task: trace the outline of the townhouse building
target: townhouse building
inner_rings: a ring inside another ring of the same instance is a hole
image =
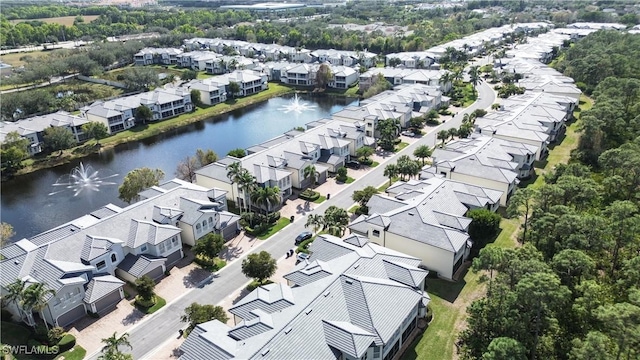
[[[446,83],[442,83],[441,79],[447,70],[407,69],[386,67],[384,68],[373,68],[364,73],[360,74],[359,79],[359,86],[362,91],[367,90],[373,83],[378,76],[381,75],[391,84],[395,86],[403,84],[421,84],[428,85],[440,88],[442,92],[446,92],[450,90],[452,85],[450,81]]]
[[[77,144],[89,140],[82,130],[82,126],[90,121],[82,117],[74,115],[64,111],[59,111],[54,113],[23,119],[13,122],[0,122],[0,143],[5,142],[6,137],[9,133],[16,132],[20,136],[30,141],[27,149],[30,157],[42,152],[46,144],[44,140],[44,130],[51,127],[62,127],[68,129],[73,135]]]
[[[138,107],[144,106],[150,109],[152,113],[152,117],[149,121],[161,121],[193,110],[193,106],[189,90],[184,88],[159,88],[152,91],[134,95],[127,96],[107,101],[98,101],[88,106],[81,108],[81,116],[85,118],[89,121],[98,121],[104,123],[107,127],[110,134],[116,133],[130,128],[136,125],[135,116],[135,112]]]
[[[207,71],[207,62],[213,62],[221,56],[215,52],[207,51],[190,51],[177,55],[177,65],[184,68],[190,68],[197,71]]]
[[[6,293],[6,287],[18,278],[30,284],[42,282],[55,293],[48,296],[40,317],[52,326],[66,326],[92,312],[102,315],[113,309],[124,296],[123,287],[126,281],[133,281],[145,275],[157,280],[165,274],[166,270],[184,256],[182,248],[183,243],[192,245],[200,238],[211,232],[220,233],[228,238],[236,233],[239,217],[226,211],[226,194],[219,189],[208,189],[175,179],[144,191],[140,195],[142,200],[124,208],[109,204],[73,221],[27,239],[23,239],[1,249],[0,271],[3,275],[0,280],[2,295]],[[16,319],[22,318],[13,304],[8,309],[13,312]],[[35,321],[30,313],[23,320],[30,324]]]
[[[182,54],[182,50],[174,48],[142,48],[138,53],[134,54],[134,65],[152,65],[156,64],[165,65],[174,65],[178,63],[178,56]]]
[[[180,347],[181,360],[209,358],[232,359],[285,359],[296,358],[319,359],[393,359],[404,344],[410,341],[420,318],[424,317],[430,299],[424,291],[424,281],[428,272],[419,268],[419,259],[375,244],[363,237],[354,235],[343,240],[329,235],[321,235],[311,244],[311,258],[299,264],[285,276],[289,284],[271,284],[256,289],[229,309],[234,318],[234,323],[230,325],[215,320],[198,325]]]

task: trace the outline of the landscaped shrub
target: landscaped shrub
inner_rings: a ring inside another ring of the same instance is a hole
[[[197,264],[206,269],[214,272],[220,269],[226,265],[226,263],[223,259],[215,258],[211,259],[205,256],[197,255],[194,260]]]
[[[253,227],[245,227],[245,232],[249,234],[254,236],[258,236],[266,232],[269,228],[270,224],[268,223],[261,223]]]
[[[430,323],[433,318],[433,310],[430,303],[429,305],[428,303],[426,311],[425,320],[428,322],[426,323]]]
[[[48,344],[50,345],[54,345],[58,343],[62,338],[65,334],[64,328],[57,326],[56,327],[52,327],[48,332]]]
[[[65,334],[62,338],[58,343],[58,345],[60,352],[64,352],[74,347],[76,343],[76,339],[73,335],[69,334]]]
[[[44,324],[38,324],[35,329],[34,332],[34,337],[38,342],[43,343],[47,343],[49,339],[48,334],[48,330],[45,326]]]
[[[273,212],[275,213],[270,213],[267,217],[269,224],[273,224],[277,222],[280,218],[281,217],[280,212]]]
[[[300,253],[300,252],[309,254],[308,246],[314,241],[315,237],[315,236],[311,238],[304,241],[300,243],[296,250],[296,253]]]
[[[439,120],[435,119],[428,119],[426,122],[426,124],[431,126],[438,125],[441,123]],[[450,115],[450,111],[446,110],[445,112],[449,112],[446,115]],[[441,113],[445,116],[444,112]]]
[[[250,292],[251,292],[260,286],[271,284],[274,282],[270,280],[267,280],[262,283],[259,282],[255,280],[248,285],[247,284],[246,290]]]
[[[155,300],[155,296],[148,300],[143,299],[142,297],[138,295],[135,299],[135,303],[140,306],[146,308],[152,307],[155,303],[156,299]]]
[[[312,202],[316,200],[320,197],[320,194],[317,192],[310,189],[306,189],[300,193],[299,198],[303,199],[304,200]]]

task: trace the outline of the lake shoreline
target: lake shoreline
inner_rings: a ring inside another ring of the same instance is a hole
[[[135,127],[126,131],[112,135],[96,144],[95,140],[90,140],[73,148],[67,149],[60,154],[56,151],[41,159],[28,159],[32,161],[16,173],[9,176],[2,175],[1,182],[15,179],[34,172],[67,164],[74,160],[81,159],[108,149],[134,141],[139,141],[187,126],[252,105],[258,104],[265,101],[294,92],[313,96],[350,97],[338,93],[324,92],[320,93],[307,89],[300,89],[277,83],[270,83],[268,89],[254,95],[203,108],[198,108],[192,112],[159,122]]]

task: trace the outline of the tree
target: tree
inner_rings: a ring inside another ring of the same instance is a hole
[[[422,160],[422,166],[426,165],[425,164],[425,159],[430,157],[432,155],[433,149],[431,148],[427,145],[420,145],[414,150],[413,155],[418,158]]]
[[[28,152],[29,140],[20,136],[16,130],[7,134],[4,141],[0,146],[1,151],[0,154],[1,161],[5,171],[12,173],[22,168],[22,161],[28,157]]]
[[[14,304],[18,311],[18,315],[22,321],[24,313],[23,306],[23,296],[27,285],[26,281],[20,279],[16,279],[15,281],[6,286],[7,293],[2,297],[3,303]]]
[[[398,137],[400,124],[399,124],[398,120],[389,118],[390,119],[385,119],[378,122],[377,130],[379,131],[379,141],[380,147],[385,150],[392,151],[395,147],[395,139]]]
[[[96,140],[96,144],[99,144],[99,140],[108,137],[108,130],[107,126],[100,122],[93,121],[82,125],[82,131],[88,136],[86,137],[92,138]]]
[[[449,132],[446,130],[440,130],[437,134],[437,138],[438,140],[442,140],[442,145],[440,146],[444,146],[445,141],[449,138]]]
[[[145,167],[133,170],[126,175],[122,184],[118,189],[119,191],[119,198],[125,202],[130,203],[139,199],[139,192],[150,187],[159,185],[159,183],[164,177],[163,171],[159,169],[152,169]]]
[[[397,165],[395,164],[389,164],[385,166],[384,172],[384,176],[388,177],[389,179],[389,186],[391,185],[393,178],[397,177],[399,174],[399,170]]]
[[[317,233],[320,228],[323,227],[324,221],[324,219],[322,215],[316,214],[309,214],[307,218],[307,220],[305,224],[305,228],[309,227],[313,227],[314,233]]]
[[[13,228],[10,224],[3,222],[1,223],[0,224],[0,248],[4,247],[9,239],[16,234]]]
[[[522,344],[516,340],[506,337],[499,337],[492,340],[487,349],[488,351],[482,355],[482,360],[526,360],[526,350]]]
[[[483,248],[487,241],[494,237],[500,229],[501,216],[487,209],[480,208],[478,209],[474,209],[469,211],[466,216],[472,219],[468,232],[470,236],[474,241],[475,248]]]
[[[488,289],[487,296],[492,296],[492,290],[493,272],[502,268],[504,264],[506,253],[501,247],[496,246],[492,246],[480,249],[479,256],[474,259],[473,258],[472,269],[475,272],[482,270],[489,270],[489,285]]]
[[[618,352],[616,344],[606,335],[598,331],[590,331],[584,340],[578,339],[574,339],[572,342],[572,349],[569,355],[569,359],[574,360],[581,360],[585,359],[596,360],[615,360],[614,354]]]
[[[181,179],[186,181],[193,182],[195,181],[195,171],[213,162],[217,161],[217,154],[211,150],[207,150],[197,149],[195,156],[187,157],[179,163],[176,169],[176,176]]]
[[[140,123],[145,124],[153,118],[153,114],[150,108],[147,107],[143,105],[140,105],[140,106],[136,108],[134,115],[136,121]]]
[[[458,135],[458,132],[456,128],[451,128],[447,130],[448,137],[449,136],[452,141],[454,137]]]
[[[469,70],[470,81],[473,87],[474,94],[477,93],[476,88],[476,87],[480,82],[480,75],[479,66],[475,65],[477,66],[471,66]]]
[[[154,300],[155,294],[154,290],[156,285],[155,281],[146,275],[145,275],[135,280],[135,285],[137,293],[138,291],[138,296],[145,302],[150,302]]]
[[[350,219],[348,214],[346,210],[332,205],[325,210],[324,217],[324,228],[329,234],[340,237],[344,234],[344,230],[345,231]]]
[[[241,87],[237,82],[231,81],[228,86],[229,92],[232,98],[235,98],[241,90]]]
[[[316,78],[317,88],[321,89],[325,89],[330,82],[333,76],[331,69],[328,64],[323,63],[319,67],[317,71]]]
[[[619,256],[621,250],[637,241],[637,235],[640,230],[640,215],[638,211],[638,207],[632,202],[628,201],[615,201],[603,211],[609,220],[608,232],[612,237],[613,243],[611,267],[611,275],[614,275],[619,266]]]
[[[397,165],[398,172],[401,176],[401,180],[405,181],[405,175],[409,178],[419,175],[421,168],[420,163],[416,160],[411,159],[408,155],[403,155],[398,158],[396,165]]]
[[[247,155],[245,149],[241,148],[237,148],[229,151],[227,155],[230,156],[237,158],[242,158]]]
[[[356,156],[364,163],[369,163],[369,157],[374,154],[374,149],[368,146],[364,146],[356,150]]]
[[[202,108],[204,104],[202,100],[201,99],[201,94],[199,90],[193,89],[190,91],[190,95],[191,101],[196,107]]]
[[[572,249],[565,249],[555,254],[551,262],[551,266],[560,278],[563,284],[572,288],[584,279],[589,279],[594,275],[596,267],[595,261],[583,251]]]
[[[242,164],[238,161],[228,165],[227,170],[227,177],[230,181],[231,182],[232,194],[232,200],[235,204],[237,201],[235,194],[233,193],[234,189],[233,184],[238,182],[239,177],[243,170],[245,170],[246,169],[242,168]]]
[[[128,68],[122,73],[123,77],[122,81],[128,89],[132,91],[141,90],[149,90],[154,87],[158,86],[160,82],[157,74],[155,70],[150,68],[138,67],[133,68]]]
[[[216,258],[225,247],[225,239],[219,234],[209,233],[197,240],[196,244],[191,248],[194,254],[203,256],[212,259]]]
[[[281,197],[280,190],[277,186],[275,187],[258,187],[254,189],[250,195],[251,202],[257,206],[265,209],[265,215],[268,215],[271,211],[272,205],[281,202]]]
[[[275,259],[273,259],[269,253],[265,251],[260,251],[262,252],[250,254],[242,261],[242,271],[245,276],[255,279],[258,283],[262,284],[275,273],[277,267],[277,263]]]
[[[615,339],[617,347],[616,359],[621,359],[621,355],[624,353],[638,355],[637,345],[640,340],[640,332],[637,325],[640,324],[640,307],[629,303],[624,302],[607,305],[599,308],[597,314],[598,319],[603,323],[605,332],[611,339]]]
[[[309,178],[310,180],[310,187],[314,187],[316,183],[318,175],[319,175],[314,165],[307,165],[303,170],[303,174],[304,178]]]
[[[215,162],[219,159],[217,155],[213,150],[209,149],[205,150],[199,149],[197,149],[195,155],[197,160],[200,167],[203,167],[210,164]]]
[[[372,186],[368,186],[363,189],[354,191],[352,195],[353,200],[359,203],[361,213],[368,213],[367,204],[373,195],[379,193],[378,189]]]
[[[343,166],[342,166],[337,169],[336,170],[336,181],[343,182],[345,182],[348,178],[347,172],[348,173],[347,169]]]
[[[198,74],[197,71],[193,70],[184,70],[180,77],[183,80],[187,81],[196,79]]]
[[[67,149],[74,145],[76,143],[76,139],[71,131],[65,127],[49,127],[44,130],[43,139],[48,148],[49,148],[53,151],[59,150],[62,155],[62,150]]]
[[[105,344],[102,350],[102,354],[97,358],[100,360],[131,360],[134,358],[129,354],[125,354],[120,351],[120,347],[124,346],[130,349],[134,349],[128,339],[128,333],[125,333],[118,337],[116,332],[114,332],[113,335],[108,338],[104,338],[100,341]]]
[[[195,302],[185,308],[185,314],[181,316],[181,321],[189,323],[189,325],[185,331],[187,335],[199,324],[205,323],[213,320],[217,320],[225,324],[229,319],[224,309],[220,306],[208,305],[201,305]]]
[[[507,214],[511,217],[519,217],[524,215],[522,243],[526,242],[527,233],[529,222],[529,218],[533,209],[534,202],[534,198],[537,192],[532,188],[528,187],[518,189],[510,199],[507,209]]]
[[[241,202],[242,207],[246,207],[248,211],[249,208],[249,199],[250,195],[254,190],[257,186],[255,177],[246,169],[244,167],[236,179],[237,186],[239,191],[242,192],[242,204]]]
[[[42,311],[46,308],[48,299],[52,296],[55,295],[55,291],[51,289],[48,289],[44,283],[34,283],[27,287],[24,291],[22,296],[23,308],[27,314],[30,319],[32,311],[40,312],[42,320],[45,316],[42,316]],[[48,324],[44,320],[45,326],[48,331]],[[34,323],[33,322],[35,328],[35,321]]]

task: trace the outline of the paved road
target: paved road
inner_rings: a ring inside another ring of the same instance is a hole
[[[73,78],[79,75],[77,74],[70,74],[72,75],[67,75],[63,77],[58,76],[56,77],[52,77],[50,81],[43,82],[38,84],[21,87],[2,91],[0,91],[0,94],[4,94],[18,92],[48,86],[65,81],[65,80]]]
[[[146,357],[152,360],[154,350],[166,341],[178,335],[178,330],[185,327],[186,323],[181,323],[179,319],[186,307],[193,302],[204,304],[217,304],[244,285],[249,280],[241,273],[241,261],[236,260],[227,266],[207,284],[185,294],[148,319],[140,323],[129,330],[129,340],[133,346],[132,352],[134,359],[141,359]],[[410,155],[417,146],[424,144],[433,146],[436,141],[436,135],[438,131],[460,126],[464,114],[472,112],[476,109],[485,109],[490,107],[495,99],[494,91],[484,82],[478,86],[479,100],[450,120],[442,124],[419,140],[400,151],[392,157],[386,160],[388,162],[397,156],[405,154]],[[354,203],[351,197],[353,191],[370,185],[377,187],[389,179],[383,175],[384,169],[384,163],[372,170],[366,175],[351,184],[349,189],[345,189],[314,209],[315,213],[322,214],[329,206],[334,205],[348,210]],[[247,254],[259,251],[268,251],[274,258],[279,259],[293,246],[293,240],[297,234],[304,231],[305,216],[299,217],[291,224]],[[99,354],[94,354],[88,359],[96,359]]]

